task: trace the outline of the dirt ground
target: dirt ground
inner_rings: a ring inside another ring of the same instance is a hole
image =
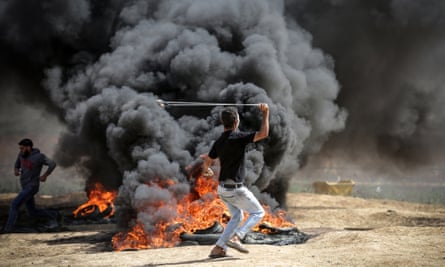
[[[250,254],[241,254],[233,250],[227,251],[231,257],[213,260],[207,257],[212,246],[187,246],[171,248],[116,252],[112,251],[110,240],[115,229],[113,224],[69,227],[69,231],[54,233],[20,233],[0,235],[0,266],[246,266],[394,266],[445,266],[445,206],[430,205],[384,200],[373,200],[348,197],[301,193],[288,195],[288,213],[293,216],[299,230],[314,236],[303,244],[282,246],[260,245],[247,245]]]

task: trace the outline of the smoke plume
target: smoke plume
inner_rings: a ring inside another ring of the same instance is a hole
[[[286,13],[311,33],[314,39],[314,45],[321,48],[335,58],[335,73],[342,87],[338,100],[339,105],[346,108],[350,114],[344,131],[333,136],[325,145],[318,158],[351,164],[376,173],[393,175],[406,178],[418,167],[427,166],[435,168],[442,165],[445,145],[443,140],[445,115],[443,101],[445,95],[443,74],[445,54],[443,48],[445,44],[445,2],[437,0],[417,1],[400,0],[384,1],[348,0],[330,1],[326,0],[318,1],[295,0],[286,2]]]
[[[219,109],[165,109],[158,105],[157,99],[252,103],[266,102],[270,107],[270,138],[252,146],[247,155],[248,176],[247,183],[261,201],[274,207],[285,205],[285,196],[290,178],[298,170],[300,159],[319,151],[330,135],[344,129],[347,113],[335,103],[340,87],[335,75],[333,58],[311,45],[311,35],[298,24],[296,20],[285,16],[285,3],[281,1],[237,0],[208,1],[204,0],[170,1],[78,1],[74,3],[62,1],[16,1],[5,1],[0,5],[2,46],[12,50],[6,62],[16,62],[14,68],[25,77],[28,71],[40,86],[36,89],[29,87],[26,92],[47,96],[45,102],[61,118],[67,129],[60,137],[55,157],[60,166],[78,166],[88,179],[87,184],[98,181],[110,188],[119,188],[118,201],[120,218],[124,224],[131,218],[144,222],[147,230],[156,222],[175,215],[159,207],[158,203],[173,204],[189,191],[189,183],[185,169],[203,153],[207,153],[213,141],[223,131],[219,121]],[[258,131],[262,115],[257,108],[246,107],[239,110],[242,130]],[[24,6],[31,4],[33,14],[23,14]],[[173,186],[159,187],[171,180],[176,181]]]

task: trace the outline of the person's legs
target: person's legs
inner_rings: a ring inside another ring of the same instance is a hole
[[[246,187],[243,187],[237,190],[237,195],[238,201],[236,204],[240,209],[245,211],[249,214],[248,218],[243,225],[236,230],[235,234],[242,240],[245,236],[253,227],[259,223],[264,216],[265,212],[263,208],[252,192]]]
[[[224,255],[228,245],[233,248],[237,249],[239,252],[248,253],[248,250],[242,246],[240,242],[253,227],[261,221],[265,213],[263,208],[251,191],[247,187],[243,187],[236,189],[226,189],[219,186],[218,189],[218,193],[220,197],[224,202],[230,211],[231,218],[220,238],[218,240],[210,256],[212,256],[213,252],[217,251]],[[243,210],[249,213],[249,216],[245,223],[239,228],[239,225],[243,219]]]
[[[35,187],[33,193],[32,197],[28,199],[25,203],[26,208],[30,216],[39,217],[48,219],[45,225],[46,228],[50,229],[55,228],[59,226],[58,217],[58,212],[54,210],[36,208],[34,197],[34,195],[38,193],[38,187]]]
[[[33,196],[25,202],[26,207],[29,215],[31,216],[38,217],[44,217],[46,218],[55,220],[57,217],[57,212],[52,210],[36,208],[35,204],[34,195]]]
[[[230,213],[231,217],[223,232],[217,241],[215,247],[211,251],[209,257],[215,258],[222,257],[226,257],[227,244],[228,240],[233,236],[235,230],[239,225],[243,218],[243,214],[241,210],[231,203],[235,202],[235,190],[228,190],[218,185],[218,195],[228,208]]]
[[[35,190],[31,187],[26,187],[21,190],[15,199],[11,202],[9,215],[6,223],[4,227],[3,232],[11,232],[13,229],[15,225],[18,215],[20,206],[24,203],[28,201],[29,199],[33,199],[34,193]]]

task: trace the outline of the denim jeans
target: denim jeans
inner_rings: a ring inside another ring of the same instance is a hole
[[[57,219],[57,211],[48,210],[44,209],[37,209],[35,205],[34,196],[39,190],[39,186],[30,186],[24,188],[19,192],[17,196],[12,202],[10,206],[10,210],[8,219],[4,227],[3,232],[11,232],[13,229],[17,219],[19,213],[19,209],[22,204],[25,204],[27,211],[30,216],[45,217],[52,219]]]
[[[236,234],[242,239],[253,227],[259,223],[265,214],[264,210],[259,202],[250,190],[246,186],[234,189],[228,189],[218,185],[218,194],[228,208],[231,216],[231,218],[222,234],[215,244],[220,247],[222,247],[225,251],[227,248],[226,242]],[[243,225],[239,226],[243,219],[243,211],[245,211],[249,214],[248,218]]]

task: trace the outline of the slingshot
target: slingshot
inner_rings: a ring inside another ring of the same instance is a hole
[[[198,102],[178,101],[165,101],[161,99],[158,99],[157,101],[159,105],[163,108],[168,107],[204,107],[209,106],[207,107],[214,106],[257,106],[260,104],[253,104],[233,103],[222,103],[202,102]]]

